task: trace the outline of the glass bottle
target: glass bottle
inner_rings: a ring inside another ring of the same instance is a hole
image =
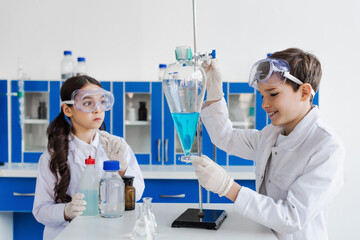
[[[135,197],[136,192],[134,186],[133,188],[133,183],[134,177],[132,176],[123,176],[122,179],[124,180],[125,186],[125,211],[132,210],[136,209],[135,208]]]
[[[124,212],[125,208],[125,187],[124,182],[120,176],[118,172],[120,168],[119,165],[119,161],[109,160],[104,162],[103,168],[105,172],[104,177],[100,179],[99,192],[99,212],[101,217],[108,218],[112,218],[121,217]]]
[[[46,119],[47,117],[47,110],[46,103],[45,101],[41,101],[39,102],[38,113],[38,119]]]
[[[144,197],[143,200],[144,209],[143,210],[150,221],[150,229],[154,234],[156,237],[158,234],[158,228],[154,213],[152,212],[151,207],[152,198],[150,197]]]
[[[75,63],[72,57],[72,52],[70,51],[64,51],[64,57],[61,62],[61,80],[63,80],[63,81],[71,77],[75,76]]]
[[[159,64],[158,79],[160,81],[164,80],[163,79],[164,73],[167,66],[166,64]]]
[[[76,76],[85,75],[87,75],[87,67],[85,59],[85,57],[78,57],[77,60],[76,72]]]
[[[147,115],[146,102],[139,102],[139,104],[140,106],[138,111],[139,115],[139,121],[147,121]]]
[[[89,158],[85,160],[86,168],[81,177],[80,176],[79,188],[79,192],[83,194],[84,194],[84,199],[87,203],[86,208],[82,215],[85,216],[93,216],[98,215],[98,198],[99,194],[98,189],[99,181],[99,177],[95,168],[95,159],[92,159],[90,155]]]

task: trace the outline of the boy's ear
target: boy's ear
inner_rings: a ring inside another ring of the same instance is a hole
[[[71,117],[72,115],[72,109],[66,104],[64,104],[61,106],[64,113],[67,117]]]
[[[311,89],[312,89],[310,84],[309,83],[305,83],[300,86],[301,90],[301,98],[302,100],[306,100],[311,97]]]

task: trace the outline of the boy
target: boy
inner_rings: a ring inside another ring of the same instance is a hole
[[[208,190],[217,193],[221,196],[225,196],[234,202],[234,206],[237,212],[248,218],[271,228],[279,239],[328,239],[326,227],[326,219],[328,207],[343,184],[343,163],[345,156],[344,148],[337,137],[320,119],[318,106],[311,105],[313,98],[318,88],[322,73],[320,64],[316,57],[299,49],[291,48],[272,54],[269,58],[259,61],[253,66],[250,76],[249,84],[258,90],[263,99],[262,107],[268,114],[272,123],[260,131],[255,130],[233,129],[229,119],[226,104],[223,98],[221,77],[217,65],[217,61],[213,61],[210,65],[204,64],[208,77],[208,98],[204,108],[201,113],[201,117],[210,135],[212,141],[215,145],[229,154],[256,161],[256,192],[250,189],[239,185],[218,165],[206,156],[192,157],[192,163],[195,169],[200,184]]]

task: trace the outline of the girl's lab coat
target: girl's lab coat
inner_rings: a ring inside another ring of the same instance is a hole
[[[54,239],[69,222],[64,220],[64,210],[66,203],[54,203],[54,190],[56,179],[50,170],[49,166],[50,160],[50,153],[46,150],[41,156],[38,165],[36,188],[33,210],[33,214],[37,221],[45,225],[43,239]],[[71,196],[78,191],[78,185],[81,176],[86,167],[84,159],[88,158],[87,154],[89,145],[72,135],[69,138],[68,164],[70,171],[70,183],[67,192],[67,194]],[[145,186],[142,174],[134,154],[128,144],[126,149],[125,158],[128,162],[128,167],[125,174],[135,177],[134,182],[134,186],[136,190],[136,201],[141,198]],[[103,167],[103,161],[108,159],[106,154],[99,140],[99,134],[97,133],[92,144],[96,150],[95,161],[96,161],[95,166],[100,178],[104,175]]]
[[[278,239],[296,239],[300,240],[311,239],[328,239],[326,227],[326,219],[329,206],[343,184],[343,163],[345,156],[344,148],[333,132],[320,120],[318,107],[314,107],[301,121],[289,135],[278,145],[274,147],[282,128],[271,125],[266,126],[262,131],[233,129],[228,116],[228,112],[224,98],[222,100],[203,109],[201,113],[201,118],[204,123],[213,143],[218,147],[229,154],[256,161],[256,192],[246,187],[242,187],[234,204],[236,211],[241,214],[274,230]],[[267,196],[257,193],[264,178],[264,170],[271,154],[270,170],[266,184]]]

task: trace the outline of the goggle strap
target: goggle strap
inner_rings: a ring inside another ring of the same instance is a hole
[[[67,101],[63,101],[62,100],[61,105],[66,104],[70,104],[74,105],[74,101],[72,100],[65,100]]]
[[[299,79],[292,75],[288,72],[285,72],[284,75],[286,78],[300,85],[304,84],[303,83],[303,82],[299,80]],[[312,88],[311,86],[311,93],[314,98],[315,94],[315,93],[313,89]]]

